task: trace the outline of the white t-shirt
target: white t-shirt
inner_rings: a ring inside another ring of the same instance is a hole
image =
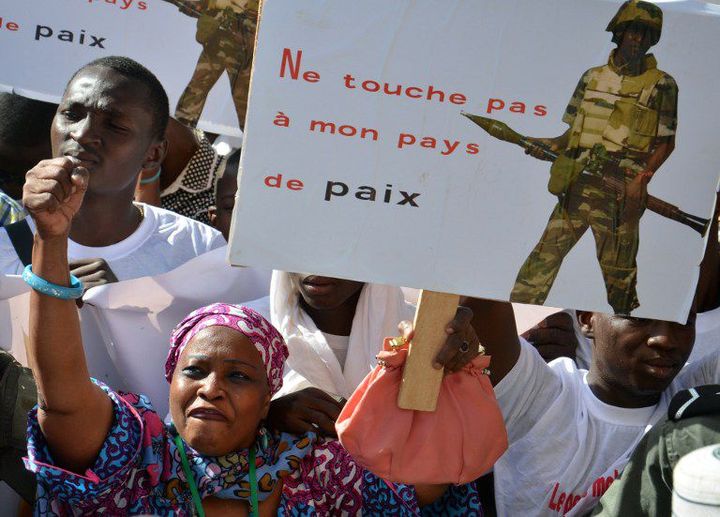
[[[350,338],[349,336],[343,336],[335,335],[324,332],[322,332],[328,345],[336,357],[341,368],[344,369],[345,361],[346,361]]]
[[[706,312],[697,314],[696,325],[696,336],[693,349],[688,362],[697,361],[703,357],[720,349],[720,307]]]
[[[709,355],[683,369],[655,406],[633,409],[610,406],[597,399],[587,384],[587,371],[578,369],[572,359],[560,358],[547,365],[530,344],[521,339],[521,354],[515,366],[495,388],[496,398],[504,416],[510,447],[495,465],[495,493],[498,516],[581,515],[590,510],[622,470],[639,441],[647,430],[665,415],[670,399],[678,390],[703,384],[716,383],[720,377],[720,354]]]
[[[127,238],[113,245],[102,247],[90,247],[81,245],[71,240],[68,243],[68,256],[71,261],[94,258],[103,258],[120,281],[146,276],[152,276],[170,271],[183,264],[189,260],[206,252],[225,245],[225,241],[221,233],[209,226],[167,210],[142,203],[144,210],[144,218],[136,231]],[[21,274],[23,267],[4,229],[0,234],[0,274]],[[33,221],[28,218],[31,229],[35,230]]]

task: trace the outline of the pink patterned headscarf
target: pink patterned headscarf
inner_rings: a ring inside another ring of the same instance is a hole
[[[271,394],[274,395],[282,386],[284,364],[289,354],[288,349],[282,336],[268,321],[255,311],[247,307],[243,306],[217,303],[198,309],[188,315],[172,332],[170,348],[165,365],[165,378],[170,382],[181,353],[189,341],[199,332],[207,327],[218,326],[230,328],[238,331],[245,335],[254,345],[259,352],[266,367],[267,376]]]

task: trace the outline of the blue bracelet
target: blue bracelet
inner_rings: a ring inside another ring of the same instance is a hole
[[[139,183],[142,185],[145,185],[153,183],[159,180],[161,175],[162,170],[161,166],[156,173],[152,177],[144,179],[140,179]]]
[[[36,275],[32,271],[32,265],[28,264],[23,271],[22,278],[33,290],[46,295],[60,299],[67,300],[75,299],[79,298],[83,295],[84,287],[81,281],[70,273],[70,287],[61,286],[51,283]]]

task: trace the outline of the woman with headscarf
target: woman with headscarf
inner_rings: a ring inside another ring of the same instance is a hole
[[[69,273],[66,249],[70,222],[81,204],[88,177],[86,169],[67,167],[47,171],[47,192],[27,192],[24,201],[37,223],[32,267],[27,268],[23,277],[32,286],[28,354],[38,386],[38,406],[29,416],[27,467],[39,478],[35,515],[203,515],[215,512],[239,514],[278,515],[380,514],[417,515],[424,502],[423,513],[442,510],[449,515],[480,515],[476,491],[469,485],[458,487],[412,487],[384,482],[358,466],[336,441],[320,441],[313,432],[297,437],[267,430],[263,424],[272,395],[281,387],[287,348],[279,332],[263,318],[249,308],[216,304],[192,312],[174,331],[165,370],[170,386],[171,426],[165,426],[144,396],[116,392],[88,376],[74,298],[82,293],[82,284]]]

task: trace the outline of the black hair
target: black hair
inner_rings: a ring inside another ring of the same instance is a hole
[[[169,101],[164,88],[155,75],[141,64],[131,58],[120,56],[105,56],[92,61],[75,72],[68,82],[68,86],[80,72],[91,67],[101,67],[108,68],[130,79],[138,81],[144,85],[148,94],[145,99],[153,114],[153,122],[152,131],[154,136],[159,139],[164,138],[169,118]]]
[[[56,104],[35,100],[12,93],[0,93],[0,142],[8,146],[29,148],[46,143],[49,149],[51,124],[57,108]]]
[[[229,172],[235,177],[237,177],[240,161],[241,153],[241,149],[237,149],[232,152],[228,157],[226,163],[225,169],[225,173]]]

